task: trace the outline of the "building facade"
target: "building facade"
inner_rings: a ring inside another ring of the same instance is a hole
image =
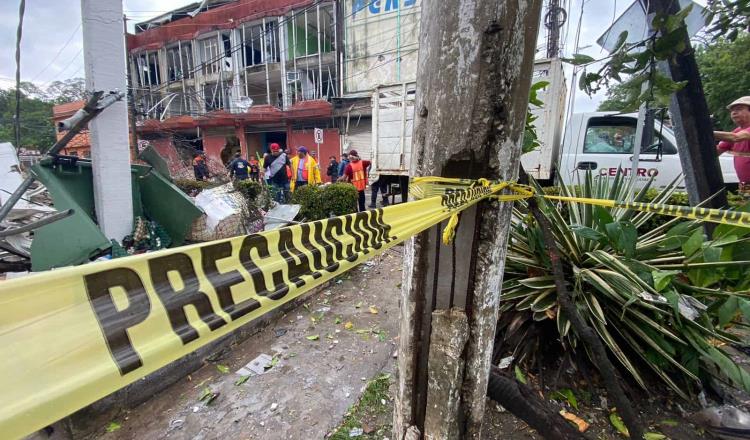
[[[203,2],[209,5],[198,11],[193,11],[198,5],[192,5],[136,26],[136,33],[127,37],[131,84],[139,137],[148,140],[158,149],[170,145],[184,151],[200,150],[225,162],[237,151],[246,156],[263,155],[272,141],[291,148],[304,145],[315,151],[314,128],[324,129],[324,135],[319,154],[324,157],[340,151],[339,131],[333,120],[332,98],[340,96],[338,55],[340,46],[337,29],[338,5],[334,2],[315,2],[311,0],[239,0],[231,2]]]
[[[148,141],[159,150],[173,147],[182,152],[204,151],[207,155],[227,161],[237,150],[246,156],[263,155],[272,141],[293,149],[301,144],[315,151],[314,128],[324,129],[324,135],[319,154],[322,162],[344,150],[356,148],[367,154],[372,140],[371,105],[373,92],[383,86],[415,82],[419,29],[419,0],[348,0],[342,1],[286,0],[223,0],[190,5],[136,25],[136,33],[128,36],[129,75],[139,138]]]

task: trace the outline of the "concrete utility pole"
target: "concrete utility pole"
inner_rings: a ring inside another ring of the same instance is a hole
[[[398,369],[398,387],[394,412],[394,439],[480,439],[512,205],[486,202],[463,213],[454,244],[447,247],[440,242],[442,224],[408,241],[405,248],[401,306]],[[492,0],[484,1],[459,0],[451,2],[423,1],[411,174],[415,176],[435,176],[513,180],[517,177],[542,1]]]
[[[669,107],[681,162],[685,175],[685,183],[691,206],[695,206],[717,193],[722,193],[709,202],[707,208],[723,208],[728,204],[721,170],[715,147],[716,143],[713,137],[713,129],[694,54],[687,32],[684,32],[683,40],[685,45],[684,50],[660,66],[674,82],[687,81],[687,86],[672,95]],[[676,14],[680,9],[679,3],[671,0],[652,0],[648,2],[648,14]]]
[[[133,218],[132,188],[130,162],[127,103],[123,100],[115,103],[90,123],[90,138],[92,146],[92,163],[95,206],[99,227],[107,238],[120,240],[126,235],[132,232]],[[108,92],[116,89],[122,92],[126,91],[126,74],[125,39],[123,34],[124,24],[122,0],[81,0],[82,22],[86,79],[86,88],[88,92],[101,91]]]

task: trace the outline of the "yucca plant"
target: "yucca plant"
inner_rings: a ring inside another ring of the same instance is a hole
[[[750,323],[750,246],[750,228],[718,226],[709,241],[705,238],[701,222],[675,219],[641,235],[637,230],[655,214],[574,203],[559,204],[548,199],[539,199],[539,208],[550,221],[565,271],[565,280],[581,315],[597,333],[611,354],[639,385],[646,389],[645,369],[649,369],[678,394],[686,399],[700,380],[712,375],[750,392],[750,376],[725,353],[725,345],[741,343],[727,328],[743,317]],[[521,201],[515,205],[502,292],[498,343],[504,353],[510,352],[518,362],[556,345],[563,350],[574,351],[581,348],[576,332],[559,308],[549,259],[538,225],[529,214],[527,202]],[[641,201],[649,190],[649,185],[636,192],[633,181],[619,174],[614,180],[594,179],[589,175],[578,188],[560,188],[561,196]],[[678,182],[674,182],[659,192],[653,203],[662,203],[670,197]],[[549,331],[557,332],[557,337],[550,337]]]

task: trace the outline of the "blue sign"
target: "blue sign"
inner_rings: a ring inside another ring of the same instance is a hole
[[[392,12],[402,9],[413,7],[416,3],[417,0],[353,0],[353,17],[356,18],[357,13],[365,9],[369,10],[370,14],[375,15],[383,13]],[[398,2],[403,1],[401,5]]]

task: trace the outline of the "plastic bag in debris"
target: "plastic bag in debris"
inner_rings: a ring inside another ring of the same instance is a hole
[[[255,233],[261,231],[263,226],[262,218],[263,212],[249,212],[248,207],[241,193],[235,191],[233,185],[229,183],[216,188],[204,190],[195,198],[196,205],[204,211],[204,215],[194,221],[189,239],[195,241],[207,241],[234,237],[240,235]]]

